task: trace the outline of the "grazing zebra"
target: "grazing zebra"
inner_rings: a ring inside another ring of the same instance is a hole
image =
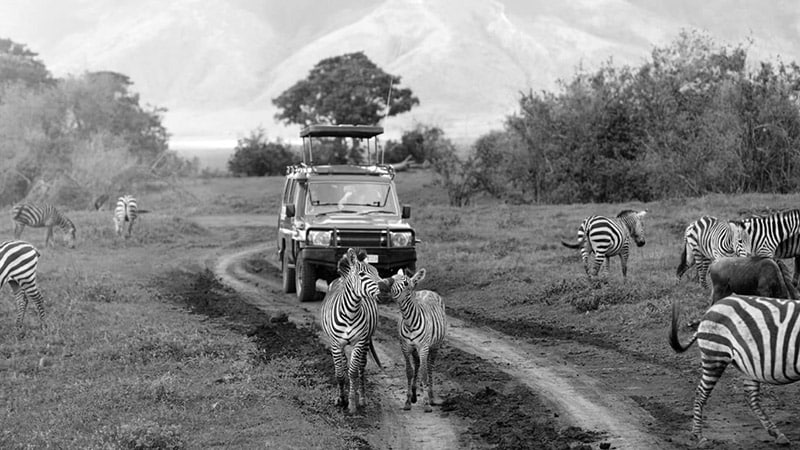
[[[732,363],[747,378],[743,383],[750,407],[768,433],[776,439],[776,443],[785,445],[790,442],[777,428],[760,406],[760,383],[783,385],[800,380],[800,354],[797,350],[800,343],[800,301],[751,296],[731,295],[720,300],[707,310],[690,342],[685,346],[680,343],[677,334],[679,307],[673,302],[671,329],[669,339],[671,347],[677,352],[685,352],[696,340],[701,351],[702,375],[696,391],[693,410],[692,434],[702,443],[702,429],[703,409],[708,397],[727,366]]]
[[[776,257],[777,250],[781,243],[800,233],[800,209],[795,209],[764,216],[757,216],[741,219],[745,229],[750,238],[750,242],[753,255],[760,256]]]
[[[320,317],[321,326],[332,354],[339,391],[338,406],[348,406],[350,413],[356,413],[357,406],[366,405],[365,382],[366,351],[370,350],[379,366],[379,362],[372,343],[372,336],[377,325],[378,315],[377,309],[378,283],[379,279],[377,269],[365,262],[366,254],[363,250],[349,248],[338,264],[339,278],[331,283],[321,306]],[[349,396],[345,398],[345,367],[347,371],[349,385]],[[347,345],[352,346],[349,363],[344,349]]]
[[[67,244],[70,248],[74,248],[75,242],[76,228],[72,221],[51,204],[44,204],[38,205],[29,203],[15,205],[11,211],[11,216],[14,223],[14,235],[15,239],[19,239],[26,225],[34,228],[47,227],[45,246],[49,246],[53,235],[53,227],[57,226],[61,228],[64,233]]]
[[[747,256],[750,252],[750,239],[745,230],[742,222],[735,221],[723,222],[712,216],[704,216],[688,225],[685,230],[683,247],[680,262],[676,272],[678,279],[691,267],[696,264],[699,281],[704,289],[708,287],[706,278],[709,265],[715,260],[721,257],[738,256]]]
[[[432,412],[431,404],[435,404],[432,373],[437,353],[443,342],[447,331],[447,323],[444,303],[439,294],[428,290],[415,290],[416,286],[425,278],[426,272],[423,268],[409,278],[401,268],[397,274],[379,283],[381,293],[390,292],[394,300],[398,302],[402,316],[398,321],[398,330],[405,363],[407,379],[407,394],[404,409],[409,411],[411,404],[417,401],[417,379],[420,375],[424,412]]]
[[[122,234],[125,222],[128,222],[127,238],[131,235],[133,225],[137,217],[138,212],[136,199],[130,195],[126,195],[119,197],[115,210],[114,217],[115,229],[118,236]]]
[[[38,250],[29,243],[18,240],[13,240],[0,243],[0,287],[7,283],[11,286],[16,302],[16,326],[20,337],[24,335],[22,328],[24,315],[26,311],[29,298],[33,301],[37,310],[42,328],[46,327],[44,320],[45,316],[43,304],[43,298],[36,285],[36,273],[39,256]]]
[[[589,276],[596,276],[604,261],[608,262],[611,257],[616,255],[620,257],[623,278],[627,277],[627,263],[631,236],[639,247],[645,245],[645,235],[643,218],[647,211],[624,210],[618,214],[616,218],[609,218],[601,216],[588,216],[579,227],[577,244],[561,241],[564,246],[571,248],[580,248],[586,272]],[[588,258],[590,253],[594,253],[593,268],[590,273]]]

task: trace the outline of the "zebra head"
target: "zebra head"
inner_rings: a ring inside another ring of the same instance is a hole
[[[734,250],[736,256],[749,256],[752,252],[750,233],[747,230],[743,221],[732,220],[728,222],[729,229],[731,230],[731,237]]]
[[[403,269],[399,269],[397,273],[390,278],[381,281],[379,284],[383,295],[385,287],[380,284],[385,281],[389,281],[388,286],[393,300],[396,301],[402,305],[405,302],[409,301],[413,294],[417,285],[425,278],[426,272],[424,268],[413,274],[407,272]]]
[[[378,280],[380,280],[377,269],[365,261],[367,254],[363,249],[348,248],[347,252],[340,259],[337,265],[337,269],[343,283],[351,293],[361,298],[370,298],[377,301],[379,294]]]
[[[627,227],[634,241],[638,247],[645,246],[645,233],[643,217],[647,214],[646,210],[639,211],[625,210],[618,214],[617,218],[621,220]]]

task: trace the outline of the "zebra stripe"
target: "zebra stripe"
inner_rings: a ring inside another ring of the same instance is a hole
[[[774,258],[782,259],[789,258],[794,258],[794,265],[793,284],[796,286],[800,280],[800,234],[795,234],[780,242],[775,251]]]
[[[400,306],[401,317],[398,321],[398,331],[405,362],[407,381],[407,395],[404,409],[408,411],[417,399],[417,379],[419,374],[423,401],[424,412],[432,411],[431,405],[435,404],[432,372],[438,351],[443,343],[447,330],[447,323],[444,303],[439,294],[428,290],[415,290],[416,286],[425,278],[426,273],[425,269],[421,269],[410,278],[400,269],[397,274],[378,284],[382,292],[389,289],[393,298]]]
[[[124,227],[124,223],[128,222],[127,236],[131,235],[133,225],[138,215],[137,204],[135,197],[129,195],[125,195],[118,198],[117,204],[115,209],[114,218],[116,235],[121,236]]]
[[[36,284],[36,272],[40,255],[37,249],[29,243],[18,240],[13,240],[0,243],[0,287],[8,283],[11,287],[15,297],[16,307],[16,326],[20,336],[24,335],[22,328],[24,315],[27,308],[28,300],[33,300],[38,313],[41,326],[45,329],[45,314],[43,304],[43,298]]]
[[[609,218],[601,216],[588,216],[582,223],[578,231],[578,243],[570,243],[562,241],[563,245],[572,248],[581,248],[581,257],[584,263],[585,271],[590,277],[597,275],[604,261],[608,263],[611,256],[620,256],[623,277],[627,277],[627,262],[629,255],[631,237],[639,248],[645,244],[645,235],[643,218],[647,211],[640,211],[624,210],[618,214],[616,218]],[[594,253],[591,273],[588,260],[590,253]]]
[[[11,216],[14,223],[14,235],[15,239],[19,239],[25,227],[28,226],[35,228],[47,227],[45,246],[49,246],[53,235],[53,227],[58,226],[65,234],[65,239],[69,247],[74,247],[76,231],[76,228],[72,221],[51,204],[44,203],[40,205],[29,203],[15,205],[11,211]]]
[[[750,239],[745,230],[742,222],[734,221],[723,222],[712,216],[705,216],[687,225],[684,234],[684,244],[679,265],[676,272],[679,280],[686,271],[696,264],[699,281],[704,288],[708,287],[707,278],[708,268],[711,263],[720,257],[747,256],[750,252]]]
[[[800,351],[800,302],[790,300],[749,296],[731,295],[712,305],[704,315],[691,341],[684,347],[679,341],[677,334],[679,310],[677,302],[673,304],[670,345],[677,352],[685,352],[696,340],[701,352],[702,376],[696,392],[693,410],[692,434],[702,441],[702,423],[703,409],[708,397],[727,366],[731,363],[745,375],[744,387],[750,407],[768,433],[781,445],[789,442],[764,412],[760,404],[760,383],[779,385],[788,384],[800,380]]]
[[[750,237],[750,245],[752,249],[752,253],[757,256],[762,256],[775,257],[777,249],[782,241],[789,239],[793,236],[800,234],[800,209],[796,209],[780,212],[766,216],[758,216],[742,219],[744,229]]]
[[[377,323],[378,272],[374,267],[365,262],[366,254],[363,250],[350,248],[340,260],[338,266],[340,277],[331,283],[322,304],[320,314],[320,323],[332,354],[339,391],[337,405],[348,406],[350,413],[355,413],[357,407],[366,405],[365,384],[365,371],[367,350],[371,350],[375,356],[372,339]],[[345,372],[346,366],[349,384],[349,396],[345,398]],[[352,346],[349,362],[345,351],[347,345]]]

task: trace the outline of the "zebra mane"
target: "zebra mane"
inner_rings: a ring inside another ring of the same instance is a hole
[[[619,218],[628,217],[626,216],[632,215],[637,213],[637,211],[629,209],[627,209],[622,211],[615,217]]]

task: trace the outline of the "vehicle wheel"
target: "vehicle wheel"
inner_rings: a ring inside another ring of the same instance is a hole
[[[289,258],[290,260],[290,251],[292,251],[288,248],[284,250],[281,269],[282,271],[282,288],[284,293],[294,293],[296,288],[295,283],[295,269],[290,267]]]
[[[301,254],[297,256],[295,267],[295,286],[298,299],[302,302],[311,301],[316,298],[316,272],[313,265],[305,261]]]

